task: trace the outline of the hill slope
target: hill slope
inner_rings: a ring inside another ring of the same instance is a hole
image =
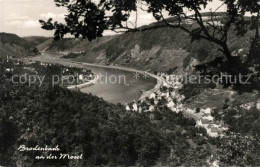
[[[182,65],[186,57],[190,55],[190,52],[193,52],[193,55],[197,54],[192,50],[198,50],[198,52],[208,52],[203,49],[198,49],[196,45],[194,49],[189,40],[188,35],[183,33],[178,30],[173,30],[165,28],[154,30],[144,32],[128,33],[123,34],[109,37],[105,37],[97,39],[91,42],[84,39],[64,39],[57,41],[50,39],[37,46],[38,49],[42,51],[53,52],[85,52],[85,54],[78,57],[74,60],[85,62],[102,64],[111,65],[120,65],[129,67],[133,67],[139,69],[150,69],[154,71],[158,70],[162,71],[166,71],[172,68],[178,67]],[[204,44],[196,44],[200,46],[205,45],[204,46],[209,44],[206,42],[203,42]]]
[[[14,34],[4,33],[0,33],[0,57],[6,57],[7,55],[15,57],[26,56],[32,56],[38,54],[40,54],[39,53],[38,49],[34,47],[28,42],[24,39]]]
[[[50,37],[46,37],[36,36],[31,36],[27,37],[24,37],[25,40],[29,43],[30,43],[30,45],[35,47],[40,44],[48,40],[48,39],[52,39]]]
[[[196,64],[209,61],[222,54],[214,44],[204,40],[196,41],[192,43],[188,34],[179,29],[167,28],[163,28],[153,29],[141,32],[130,32],[114,36],[99,38],[90,42],[82,39],[63,39],[59,41],[48,40],[38,46],[39,50],[54,52],[85,52],[84,54],[80,54],[75,60],[84,62],[95,63],[110,65],[120,65],[144,70],[161,71],[166,71],[170,69],[181,67],[181,71],[190,70]],[[242,48],[248,47],[249,43],[249,37],[238,37],[231,31],[230,36],[229,44],[232,51]],[[162,23],[154,23],[149,26],[151,26]],[[187,26],[193,26],[192,24]]]

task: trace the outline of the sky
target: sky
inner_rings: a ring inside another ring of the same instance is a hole
[[[14,33],[22,37],[27,36],[49,36],[47,37],[53,36],[54,31],[47,31],[40,28],[41,26],[39,22],[39,19],[46,20],[50,17],[59,22],[63,22],[66,12],[66,8],[60,7],[55,6],[54,0],[0,0],[0,32]],[[139,26],[146,25],[155,21],[152,15],[140,10],[138,13],[138,20],[137,25]],[[209,9],[215,10],[223,3],[218,0],[213,0],[213,1],[205,11],[209,11]],[[135,22],[136,17],[133,13],[128,21]],[[105,32],[104,36],[105,35],[111,35],[115,33],[111,32]],[[220,8],[219,11],[223,10],[225,9]],[[167,15],[164,16],[167,17]]]

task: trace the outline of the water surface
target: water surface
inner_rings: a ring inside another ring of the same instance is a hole
[[[156,84],[156,79],[149,77],[148,78],[143,75],[143,73],[139,73],[138,77],[135,77],[135,72],[132,72],[119,69],[114,69],[103,67],[86,65],[75,63],[70,62],[63,59],[59,59],[60,54],[54,53],[43,53],[42,55],[37,57],[33,58],[33,60],[46,62],[51,63],[55,63],[83,68],[89,69],[90,70],[101,77],[99,81],[94,85],[81,89],[82,92],[87,93],[91,93],[97,96],[102,98],[107,101],[113,103],[120,103],[125,104],[139,99],[142,93],[140,92],[143,90],[147,91],[153,88]]]

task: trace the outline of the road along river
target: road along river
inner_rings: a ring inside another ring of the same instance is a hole
[[[112,103],[120,103],[125,104],[141,98],[143,98],[151,92],[159,88],[160,84],[161,83],[157,83],[156,76],[152,75],[152,74],[137,70],[123,67],[105,66],[93,64],[76,62],[60,58],[62,54],[54,53],[48,53],[44,52],[40,56],[29,58],[34,61],[39,61],[48,63],[52,63],[61,64],[67,66],[71,66],[81,68],[85,68],[100,76],[99,79],[94,85],[81,89],[82,92],[87,93],[91,93],[99,97],[101,97],[105,100]],[[148,93],[142,94],[142,91],[148,91]]]

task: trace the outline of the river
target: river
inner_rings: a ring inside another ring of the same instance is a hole
[[[123,68],[119,69],[115,69],[112,67],[103,67],[99,65],[87,64],[78,63],[63,59],[58,58],[62,55],[55,53],[48,53],[44,52],[39,56],[31,58],[31,60],[44,62],[51,63],[55,63],[64,65],[68,65],[81,68],[85,68],[90,70],[94,73],[99,75],[100,79],[95,85],[81,89],[82,92],[87,93],[92,93],[92,94],[102,98],[107,101],[113,103],[120,103],[125,104],[133,101],[134,100],[138,100],[142,94],[142,90],[146,91],[152,89],[156,85],[157,81],[156,79],[145,75],[142,72],[135,75],[134,69]]]

